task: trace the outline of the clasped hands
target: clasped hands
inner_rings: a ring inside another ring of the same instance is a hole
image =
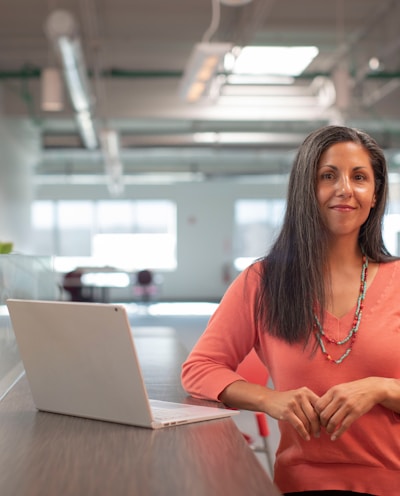
[[[289,422],[303,439],[309,440],[313,437],[319,438],[322,427],[330,436],[332,441],[338,439],[351,425],[355,421],[374,407],[380,400],[379,378],[371,377],[342,384],[336,385],[327,390],[323,395],[319,396],[306,387],[284,392],[275,392],[274,402],[268,402],[274,406],[269,414],[279,420]]]

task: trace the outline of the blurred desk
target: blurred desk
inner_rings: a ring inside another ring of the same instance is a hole
[[[114,269],[98,268],[100,269],[77,268],[77,269],[65,275],[63,286],[65,290],[69,292],[72,300],[79,301],[94,301],[107,303],[110,301],[109,294],[110,290],[116,288],[126,288],[132,285],[132,274],[122,271],[118,271]]]
[[[96,272],[83,274],[81,278],[82,287],[87,288],[91,291],[92,301],[99,301],[107,303],[110,301],[109,294],[110,289],[117,288],[125,288],[131,285],[131,279],[130,274],[123,272],[119,272]],[[96,296],[96,290],[100,292],[100,296]]]
[[[252,496],[276,496],[280,495],[250,449],[232,419],[223,419],[154,430],[35,411],[25,375],[11,390],[0,403],[0,494],[24,496],[84,496],[122,495],[131,496],[242,496],[248,494]],[[172,328],[141,328],[134,330],[136,345],[149,395],[154,398],[181,402],[202,403],[187,397],[180,384],[180,366],[186,355]]]

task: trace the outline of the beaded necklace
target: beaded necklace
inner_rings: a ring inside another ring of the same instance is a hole
[[[314,329],[317,341],[323,353],[329,361],[336,364],[340,364],[351,352],[360,325],[363,307],[363,302],[365,298],[368,269],[368,257],[363,253],[363,262],[361,274],[360,290],[358,298],[352,327],[347,336],[341,340],[336,340],[326,335],[318,318],[314,313],[315,324]],[[327,351],[324,344],[324,340],[328,343],[334,344],[339,346],[348,343],[349,345],[343,354],[338,359],[334,359]]]

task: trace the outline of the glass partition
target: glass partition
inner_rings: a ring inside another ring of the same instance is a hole
[[[23,367],[19,355],[17,345],[6,305],[6,298],[53,300],[59,298],[59,291],[53,265],[52,257],[42,257],[11,254],[7,255],[0,255],[0,400],[23,372]]]

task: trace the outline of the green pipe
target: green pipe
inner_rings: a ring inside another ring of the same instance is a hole
[[[112,69],[103,70],[101,74],[104,77],[117,78],[138,79],[173,78],[180,79],[184,73],[181,71],[170,71],[146,70],[147,71],[138,70]],[[19,70],[9,71],[0,70],[0,80],[5,79],[35,79],[40,78],[42,69],[38,67],[27,67]],[[366,75],[366,79],[381,80],[397,79],[400,78],[400,71],[393,72],[375,72]],[[304,79],[311,80],[319,76],[330,77],[330,73],[306,73],[299,76],[295,76],[294,79]],[[92,76],[93,74],[90,70],[88,75]]]

